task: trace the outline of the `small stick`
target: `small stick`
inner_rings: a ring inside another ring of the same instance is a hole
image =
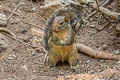
[[[39,16],[45,23],[46,21],[46,19],[40,15]]]
[[[43,47],[43,49],[45,53],[44,60],[43,58],[43,63],[44,65],[47,60],[48,53]]]
[[[35,27],[40,28],[41,30],[45,30],[44,29],[37,25],[30,23],[26,22],[22,20],[21,20],[23,23],[34,26]]]
[[[23,1],[22,3],[18,3],[18,4],[10,15],[7,20],[8,21],[9,21],[15,12],[17,10],[19,6],[23,4]]]
[[[9,37],[15,40],[28,46],[34,48],[38,48],[38,46],[33,46],[20,40],[18,39],[20,38],[14,37],[5,33],[2,33]]]
[[[106,0],[103,4],[101,2],[100,6],[102,7],[106,5],[110,0]],[[98,12],[96,11],[92,12],[88,17],[90,17],[96,14]]]
[[[16,35],[11,31],[5,28],[1,28],[0,26],[0,32],[9,34],[10,35],[14,37],[16,37]]]
[[[28,46],[33,48],[37,48],[37,45],[36,47],[22,41],[18,39],[17,38],[17,37],[13,32],[9,30],[4,28],[0,28],[0,32],[5,35],[17,41],[19,41],[19,42],[24,44]]]

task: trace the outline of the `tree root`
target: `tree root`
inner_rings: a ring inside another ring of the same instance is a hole
[[[78,51],[83,53],[84,54],[85,54],[94,58],[101,59],[115,60],[120,60],[120,55],[116,55],[112,53],[108,53],[96,50],[93,49],[84,45],[85,44],[78,44],[77,47]]]
[[[0,33],[4,33],[14,37],[16,37],[16,35],[14,33],[9,30],[5,28],[1,28],[0,26]],[[8,35],[8,37],[9,37],[9,36]]]

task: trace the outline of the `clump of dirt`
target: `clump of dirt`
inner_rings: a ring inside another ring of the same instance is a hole
[[[8,44],[4,42],[2,42],[5,46],[4,45],[5,49],[8,45],[12,45],[12,47],[16,47],[10,52],[10,55],[0,61],[0,80],[51,80],[56,78],[59,76],[74,74],[94,73],[99,72],[100,72],[108,68],[113,68],[119,71],[120,71],[120,61],[106,60],[95,59],[85,55],[81,54],[79,54],[79,60],[77,65],[76,66],[76,70],[72,70],[69,66],[64,64],[56,67],[56,69],[52,68],[49,68],[48,65],[43,65],[43,59],[45,55],[45,53],[43,49],[43,42],[42,38],[37,37],[31,33],[31,28],[36,27],[39,29],[44,28],[45,23],[45,19],[40,15],[40,4],[42,4],[39,0],[38,3],[27,0],[1,0],[0,3],[0,13],[6,14],[7,18],[8,18],[18,4],[23,2],[13,14],[13,15],[8,22],[6,26],[3,26],[6,28],[12,31],[18,37],[20,41],[14,40],[12,38],[12,42]],[[117,52],[119,56],[120,44],[120,36],[116,36],[116,31],[115,33],[114,25],[111,25],[107,27],[100,31],[97,29],[100,29],[104,27],[100,24],[99,26],[95,26],[96,24],[95,20],[98,18],[96,18],[90,22],[90,25],[85,27],[81,28],[79,33],[78,34],[77,41],[78,43],[82,43],[92,48],[107,52],[115,53]],[[111,77],[112,80],[116,80],[120,79],[120,74],[116,74]],[[34,46],[35,47],[39,47],[39,50],[35,48],[31,48]]]

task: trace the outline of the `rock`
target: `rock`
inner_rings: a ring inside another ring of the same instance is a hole
[[[4,41],[5,40],[0,38],[0,53],[4,51],[8,48],[8,44]]]
[[[120,32],[120,27],[117,27],[116,30]]]
[[[48,18],[59,8],[63,6],[69,5],[70,3],[75,4],[77,4],[72,0],[45,0],[44,2],[44,6],[41,6],[40,9],[40,15],[43,17]],[[45,13],[46,12],[48,13]]]
[[[7,24],[7,18],[5,14],[1,14],[0,12],[0,26],[3,26]]]
[[[26,65],[24,65],[20,67],[22,68],[26,71],[28,71],[28,69]]]
[[[40,9],[40,14],[42,17],[49,18],[55,11],[61,7],[66,6],[68,7],[68,4],[70,7],[70,4],[76,5],[80,5],[78,4],[80,3],[72,0],[45,0],[44,2],[44,6],[41,6]],[[45,13],[46,12],[48,13]]]
[[[117,64],[120,64],[120,61],[118,61]]]
[[[120,50],[118,49],[119,50],[114,50],[113,53],[118,54],[120,54]]]
[[[96,25],[95,24],[97,23],[93,22],[90,24],[91,29],[92,28],[95,28]]]
[[[42,53],[44,51],[42,49],[38,48],[37,48],[34,50],[38,53]]]
[[[18,57],[15,55],[9,55],[7,59],[10,60],[16,59]]]
[[[13,60],[14,58],[11,56],[10,55],[7,59],[9,60]]]
[[[120,32],[120,22],[118,25],[117,23],[116,31],[119,32]]]
[[[102,48],[104,49],[102,50],[107,50],[108,49],[108,45],[104,44],[103,44]]]

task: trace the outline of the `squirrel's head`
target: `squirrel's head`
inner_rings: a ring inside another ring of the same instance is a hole
[[[70,22],[70,20],[69,16],[56,16],[56,18],[54,19],[52,28],[53,32],[59,32],[67,29]]]

